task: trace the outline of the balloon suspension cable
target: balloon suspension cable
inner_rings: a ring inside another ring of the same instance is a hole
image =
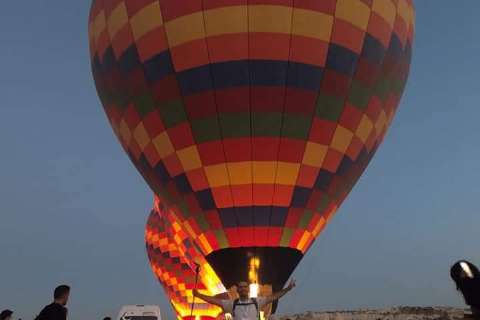
[[[194,263],[195,265],[195,279],[194,290],[198,289],[197,288],[199,272],[200,265],[196,263]],[[194,319],[193,318],[193,314],[195,303],[195,295],[193,295],[193,298],[191,308],[190,320]]]

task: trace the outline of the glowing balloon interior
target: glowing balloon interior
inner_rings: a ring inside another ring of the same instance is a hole
[[[188,318],[194,278],[194,263],[201,263],[200,287],[208,294],[219,294],[232,289],[239,280],[249,280],[260,296],[279,290],[355,184],[377,149],[393,119],[408,77],[414,31],[414,8],[411,0],[98,0],[93,0],[89,22],[89,36],[93,74],[98,93],[113,130],[133,163],[154,192],[156,204],[147,223],[146,234],[147,249],[153,271],[163,286],[179,316]],[[199,301],[193,315],[215,317],[221,310]]]

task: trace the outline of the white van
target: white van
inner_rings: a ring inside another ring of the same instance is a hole
[[[127,305],[122,307],[118,315],[117,320],[161,320],[160,310],[159,306],[153,305]]]

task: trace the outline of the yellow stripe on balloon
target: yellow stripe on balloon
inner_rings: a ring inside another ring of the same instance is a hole
[[[125,2],[121,1],[118,5],[111,13],[109,17],[107,18],[108,30],[110,38],[110,39],[114,39],[117,34],[128,22],[129,21],[128,14],[125,4]]]
[[[248,32],[248,10],[247,6],[226,6],[228,7],[219,8],[205,11],[205,21],[206,35],[210,37],[225,34],[243,33]]]
[[[155,1],[141,9],[141,10],[130,19],[130,23],[134,37],[137,40],[147,33],[153,30],[162,26],[163,24],[162,16],[159,2]]]

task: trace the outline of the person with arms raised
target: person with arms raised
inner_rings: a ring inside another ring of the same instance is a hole
[[[240,298],[233,300],[228,300],[220,299],[202,294],[195,289],[193,292],[194,296],[199,298],[211,304],[221,307],[225,313],[231,313],[234,320],[256,320],[260,319],[259,311],[265,306],[282,297],[288,292],[295,287],[295,282],[293,279],[287,287],[269,296],[265,297],[249,298],[249,286],[247,282],[243,281],[239,282],[237,286],[237,291]]]

